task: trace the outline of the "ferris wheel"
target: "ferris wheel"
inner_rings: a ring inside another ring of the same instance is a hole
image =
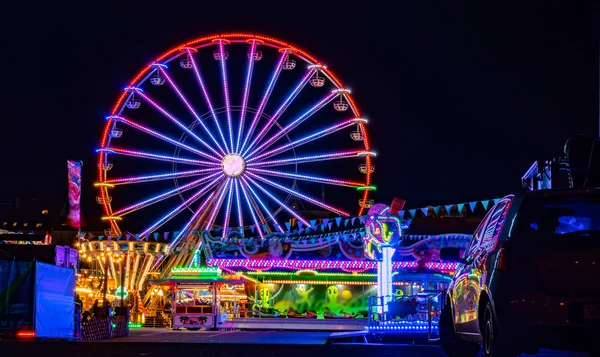
[[[180,222],[172,246],[192,230],[214,231],[225,237],[233,231],[242,235],[251,230],[262,237],[269,232],[285,232],[284,216],[311,227],[311,221],[304,217],[296,202],[341,216],[360,215],[374,203],[368,194],[375,189],[371,182],[373,155],[366,130],[367,120],[362,117],[348,90],[328,68],[306,52],[276,39],[250,34],[235,33],[199,38],[167,51],[139,73],[123,91],[106,120],[98,156],[98,203],[104,207],[104,220],[111,224],[109,234],[120,235],[129,218],[137,222],[147,222],[139,237],[145,238],[174,221]],[[356,209],[340,209],[335,200],[352,196]],[[317,193],[325,187],[335,187],[335,194],[327,201]]]

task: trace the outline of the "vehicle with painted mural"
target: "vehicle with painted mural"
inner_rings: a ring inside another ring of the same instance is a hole
[[[521,353],[534,353],[540,348],[554,348],[589,351],[594,356],[600,355],[597,339],[600,334],[600,262],[600,189],[554,189],[530,191],[504,197],[490,210],[477,229],[464,256],[455,248],[442,248],[441,255],[442,260],[460,263],[449,287],[445,307],[442,312],[440,323],[441,342],[448,355],[465,357],[477,355],[482,345],[485,356],[515,356]]]

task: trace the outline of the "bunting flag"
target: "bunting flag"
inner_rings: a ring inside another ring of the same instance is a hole
[[[266,233],[267,231],[267,224],[263,224],[262,227],[263,233]]]
[[[288,232],[290,231],[291,227],[291,226],[290,222],[285,222],[285,226],[286,226]]]
[[[448,214],[450,214],[451,210],[453,205],[446,205],[445,207],[447,215]]]
[[[469,206],[471,210],[471,212],[474,212],[474,210],[478,202],[476,201],[472,202],[469,202]]]
[[[342,217],[336,217],[335,220],[337,224],[337,225],[339,228],[341,223]]]
[[[299,232],[301,230],[304,224],[302,223],[304,222],[298,221],[297,223],[299,228]]]
[[[421,210],[424,216],[427,217],[428,215],[428,208],[426,207],[424,208],[421,209]]]
[[[456,205],[458,206],[457,207],[460,214],[462,214],[462,210],[463,210],[465,204],[464,203],[460,203]]]
[[[486,211],[488,209],[490,201],[488,200],[484,200],[486,201],[482,201],[482,203]]]
[[[322,219],[323,225],[328,225],[329,221],[329,218],[324,218]]]
[[[349,219],[345,219],[344,222],[344,227],[347,227],[350,220]]]
[[[403,210],[401,211],[400,212],[399,210],[398,215],[401,219],[404,218],[405,211]]]
[[[332,222],[331,222],[327,224],[329,230],[331,230],[331,228],[333,224]]]
[[[411,218],[415,218],[416,210],[417,209],[412,209],[410,210],[409,211],[409,215],[410,213]]]
[[[354,226],[355,221],[356,217],[352,217],[351,220],[351,225]]]
[[[316,223],[317,220],[315,219],[311,220],[309,220],[309,222],[311,226],[311,227],[315,227]]]
[[[500,198],[497,198],[493,200],[494,204],[494,205],[498,203],[500,200]]]
[[[250,227],[251,232],[254,233],[255,229],[255,227],[256,226],[252,225]]]
[[[440,208],[440,206],[434,206],[433,208],[435,215],[438,215]]]

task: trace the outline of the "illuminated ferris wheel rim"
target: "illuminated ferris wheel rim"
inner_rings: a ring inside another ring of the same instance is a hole
[[[242,33],[228,33],[202,37],[185,43],[168,50],[139,72],[125,89],[114,106],[111,114],[108,118],[103,132],[98,159],[98,184],[106,217],[103,218],[109,222],[113,231],[118,234],[120,230],[116,222],[120,217],[113,215],[113,210],[110,203],[108,188],[114,186],[107,179],[106,171],[103,166],[107,161],[111,137],[110,132],[114,125],[114,121],[121,119],[121,115],[125,109],[125,101],[132,92],[143,92],[138,86],[150,78],[155,71],[162,67],[166,68],[168,63],[182,56],[190,55],[205,47],[216,46],[222,47],[226,44],[237,43],[245,43],[271,47],[277,49],[281,54],[286,53],[299,58],[308,64],[308,68],[314,68],[316,74],[321,74],[331,81],[337,89],[333,92],[343,93],[353,113],[362,134],[365,150],[357,154],[365,156],[366,164],[366,169],[365,173],[366,179],[359,211],[360,216],[369,203],[368,196],[370,188],[372,168],[371,159],[371,149],[367,132],[359,111],[348,90],[343,85],[339,79],[323,64],[314,57],[297,47],[273,38],[259,35]],[[252,175],[248,166],[252,158],[243,158],[234,150],[227,150],[227,142],[225,141],[226,152],[222,159],[239,157],[237,164],[241,171],[236,174],[229,172],[222,166],[223,173],[230,178],[236,177],[246,170]]]

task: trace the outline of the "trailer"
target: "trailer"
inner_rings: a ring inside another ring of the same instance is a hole
[[[35,261],[0,260],[0,337],[9,338],[50,339],[73,340],[75,323],[75,270]]]

